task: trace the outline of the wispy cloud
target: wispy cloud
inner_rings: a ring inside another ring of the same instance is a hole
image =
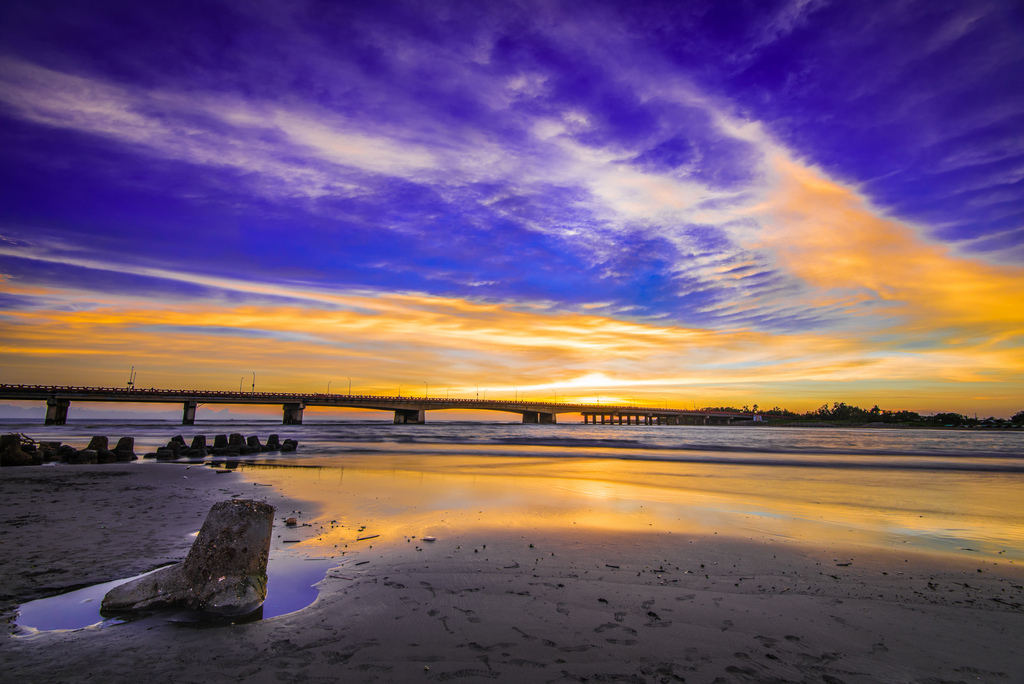
[[[527,1],[467,11],[453,6],[225,4],[218,27],[166,7],[152,9],[125,33],[103,7],[50,14],[26,5],[0,31],[0,171],[5,190],[0,217],[5,346],[26,369],[45,372],[44,358],[120,359],[135,350],[169,375],[187,359],[205,379],[241,358],[306,382],[340,364],[371,364],[377,382],[391,385],[421,368],[442,369],[451,382],[466,384],[487,374],[537,389],[593,383],[636,388],[787,388],[800,381],[850,387],[858,383],[1011,383],[1020,377],[1022,255],[1020,120],[1024,107],[1020,77],[1021,42],[996,1],[955,8],[922,3],[857,7],[801,0],[735,11],[719,3],[578,7]],[[57,332],[63,327],[83,341],[80,352]],[[308,367],[282,360],[295,348]]]

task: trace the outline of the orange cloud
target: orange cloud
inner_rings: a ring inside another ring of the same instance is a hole
[[[987,335],[999,340],[1019,339],[1024,330],[1024,308],[1019,305],[1019,293],[1024,290],[1024,268],[998,265],[957,255],[948,247],[928,242],[907,224],[880,215],[855,191],[828,179],[822,172],[797,163],[780,153],[770,157],[774,184],[769,199],[755,210],[767,219],[759,247],[770,249],[789,272],[821,291],[863,291],[870,301],[885,303],[888,313],[901,317],[900,334],[918,333],[941,334],[951,341],[967,336]]]

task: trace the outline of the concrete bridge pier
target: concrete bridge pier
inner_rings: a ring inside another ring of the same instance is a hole
[[[46,401],[47,407],[45,421],[45,425],[66,425],[68,412],[71,400],[51,398]]]
[[[525,424],[557,424],[556,414],[552,413],[525,411],[522,413],[523,417],[522,422]]]
[[[194,425],[195,421],[195,416],[198,405],[198,402],[194,400],[190,400],[183,403],[183,410],[182,425]]]
[[[425,424],[425,410],[409,409],[395,409],[394,424]]]
[[[285,403],[283,406],[283,425],[301,425],[303,420],[303,412],[305,407],[303,403]]]

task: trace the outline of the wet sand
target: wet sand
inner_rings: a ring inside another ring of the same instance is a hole
[[[256,486],[253,479],[241,479],[237,473],[221,474],[200,465],[152,463],[119,463],[99,465],[51,466],[0,469],[0,493],[3,501],[4,519],[0,527],[0,609],[8,622],[14,604],[86,586],[133,576],[183,559],[212,504],[235,495],[267,501],[280,509],[292,509],[294,503],[272,487]]]
[[[310,469],[255,469],[223,475],[193,465],[126,464],[122,465],[5,469],[0,480],[9,518],[0,529],[4,592],[22,601],[56,589],[131,575],[183,557],[210,504],[221,498],[256,492],[287,511],[299,506],[309,527],[275,529],[274,548],[301,537],[289,550],[319,556],[344,553],[321,584],[317,603],[296,613],[254,623],[197,628],[154,617],[121,625],[4,638],[0,646],[5,678],[11,681],[136,680],[196,682],[227,678],[255,681],[763,682],[1024,682],[1024,574],[1020,565],[1007,561],[875,548],[845,542],[808,544],[793,539],[717,534],[707,529],[664,529],[634,515],[600,518],[602,525],[576,526],[557,515],[549,522],[496,500],[491,515],[477,509],[465,478],[448,478],[448,510],[417,507],[395,472],[380,472],[367,479]],[[557,483],[541,483],[538,490],[557,498]]]

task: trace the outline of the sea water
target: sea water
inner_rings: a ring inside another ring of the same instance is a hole
[[[315,501],[328,519],[340,520],[337,530],[302,542],[306,553],[330,549],[365,524],[386,544],[455,519],[461,525],[569,526],[727,535],[818,544],[844,542],[978,556],[993,562],[1024,562],[1024,430],[948,430],[864,428],[784,428],[761,426],[639,426],[439,421],[422,425],[396,425],[381,421],[315,422],[284,427],[275,421],[200,422],[190,427],[167,422],[73,421],[62,427],[7,423],[2,429],[83,447],[93,435],[134,436],[137,454],[153,451],[179,433],[189,442],[193,435],[241,434],[297,439],[298,452],[207,458],[207,462],[239,469],[249,477],[273,483],[290,497]],[[312,586],[336,560],[305,564],[283,551],[272,562],[266,616],[299,609],[316,598]],[[43,630],[62,627],[33,625],[23,613],[24,624]],[[163,467],[149,460],[137,467]]]

